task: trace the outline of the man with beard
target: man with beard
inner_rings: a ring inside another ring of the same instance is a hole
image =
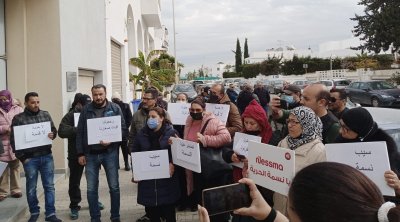
[[[154,89],[147,89],[144,93],[142,97],[142,100],[140,109],[133,114],[133,118],[131,122],[130,129],[128,137],[128,148],[131,152],[134,142],[134,138],[135,138],[137,133],[147,124],[149,109],[157,106],[158,91]],[[146,214],[137,220],[139,222],[143,222],[150,221],[149,217],[147,215],[147,208],[145,208]],[[167,112],[166,113],[167,119],[171,119],[170,118]]]
[[[121,120],[121,133],[125,133],[125,123],[121,109],[117,104],[110,102],[106,99],[106,88],[103,84],[93,85],[91,90],[92,94],[93,102],[85,106],[82,111],[79,118],[77,134],[77,141],[76,145],[79,164],[86,167],[85,174],[87,182],[87,196],[90,214],[92,222],[99,222],[101,217],[101,216],[98,200],[99,172],[101,164],[104,167],[109,188],[111,203],[111,216],[110,218],[112,222],[120,222],[120,193],[118,167],[119,163],[118,156],[120,142],[110,142],[101,140],[99,144],[88,145],[88,136],[87,120],[90,119],[114,116],[120,116]]]
[[[63,118],[60,123],[59,128],[58,135],[62,138],[68,138],[68,165],[70,174],[69,175],[69,187],[68,192],[70,200],[70,220],[77,220],[79,217],[79,212],[81,208],[79,204],[82,198],[81,197],[80,182],[82,177],[84,166],[79,164],[78,159],[76,148],[76,139],[77,127],[75,124],[75,113],[80,113],[85,105],[91,102],[90,96],[85,94],[77,93],[74,98],[71,109],[69,111]],[[104,205],[99,202],[100,210],[104,209]]]
[[[344,89],[332,89],[330,92],[331,100],[328,107],[338,119],[341,119],[344,112],[348,111],[350,109],[346,107],[347,97],[347,95]]]
[[[228,117],[226,124],[226,128],[227,128],[232,138],[233,138],[235,132],[241,132],[243,126],[242,123],[240,114],[236,105],[230,101],[229,97],[228,96],[225,92],[224,86],[221,84],[215,84],[210,88],[209,92],[210,92],[208,103],[221,104],[225,104],[230,105],[230,107]]]

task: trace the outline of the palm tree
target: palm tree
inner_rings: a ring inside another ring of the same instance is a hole
[[[166,68],[154,69],[150,66],[152,60],[157,56],[165,52],[161,50],[153,50],[145,57],[142,51],[139,51],[139,56],[134,58],[130,58],[130,64],[142,70],[136,75],[130,74],[130,80],[136,85],[142,85],[142,94],[145,90],[151,86],[157,87],[162,92],[163,86],[174,83],[174,79],[176,71],[175,70]]]

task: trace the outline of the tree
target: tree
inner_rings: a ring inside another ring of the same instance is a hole
[[[244,64],[243,67],[242,71],[243,77],[247,79],[249,78],[253,78],[257,76],[260,72],[260,65],[259,63],[256,63],[252,64]]]
[[[400,51],[400,1],[398,0],[360,0],[359,5],[365,6],[365,15],[355,15],[355,18],[350,19],[358,22],[352,32],[364,42],[360,46],[353,48],[359,50],[378,53],[382,50],[387,51],[392,45],[391,53],[398,52]]]
[[[142,70],[136,75],[130,74],[130,80],[136,85],[142,85],[142,92],[149,87],[153,86],[157,88],[162,92],[163,86],[171,84],[175,81],[175,70],[173,69],[159,67],[158,69],[152,68],[150,64],[153,59],[158,55],[162,54],[165,51],[159,50],[153,50],[145,57],[142,51],[139,51],[139,57],[131,58],[130,60],[130,64]],[[165,59],[164,62],[165,64]]]
[[[242,55],[239,39],[237,38],[236,48],[235,55],[235,68],[237,73],[241,72],[242,68],[241,65],[242,67]]]
[[[280,57],[279,58],[274,56],[275,57],[269,57],[260,64],[260,72],[265,75],[269,76],[270,75],[277,75],[281,73],[281,62],[283,57],[282,56]]]
[[[245,63],[245,59],[249,57],[251,56],[249,56],[248,47],[247,38],[245,38],[244,49],[244,61]]]

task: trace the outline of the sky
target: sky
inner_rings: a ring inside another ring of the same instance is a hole
[[[282,46],[292,45],[298,49],[305,49],[309,47],[314,51],[318,51],[318,45],[323,42],[347,39],[352,37],[352,29],[357,23],[350,20],[356,14],[363,14],[363,7],[358,5],[359,0],[175,0],[176,55],[178,62],[183,63],[185,67],[181,75],[194,70],[198,70],[201,66],[208,67],[215,67],[218,62],[223,62],[229,64],[234,64],[234,53],[231,51],[236,49],[236,41],[238,37],[243,51],[244,40],[247,38],[250,56],[254,52]],[[167,27],[169,34],[169,54],[174,55],[172,0],[160,0],[161,6],[162,22]]]

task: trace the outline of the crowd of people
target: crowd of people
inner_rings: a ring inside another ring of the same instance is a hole
[[[239,182],[248,184],[253,202],[250,207],[236,210],[235,214],[225,213],[208,217],[205,208],[199,208],[201,221],[231,221],[235,222],[258,221],[311,221],[385,221],[377,218],[383,217],[393,221],[400,215],[394,204],[388,204],[375,184],[353,168],[340,164],[326,162],[325,145],[331,143],[386,141],[390,168],[381,178],[400,195],[400,156],[393,138],[380,128],[365,108],[346,108],[346,92],[338,89],[330,91],[322,84],[314,83],[302,90],[297,85],[287,85],[280,95],[271,95],[263,84],[245,85],[238,94],[232,84],[226,90],[224,85],[218,84],[202,89],[197,98],[190,102],[183,92],[176,96],[176,103],[191,103],[185,125],[172,125],[167,103],[156,88],[150,87],[143,92],[139,109],[132,114],[129,104],[123,103],[120,94],[114,93],[108,101],[106,87],[100,84],[92,87],[90,96],[77,93],[70,109],[61,121],[57,130],[49,113],[40,109],[39,95],[34,92],[27,93],[24,100],[25,109],[18,105],[8,90],[0,91],[0,133],[2,141],[0,149],[0,161],[9,163],[0,180],[0,202],[8,197],[19,198],[23,196],[20,184],[20,162],[26,174],[26,196],[31,216],[29,222],[37,222],[40,212],[36,190],[37,179],[40,173],[44,190],[46,221],[61,221],[55,214],[54,163],[51,144],[24,149],[15,149],[15,136],[14,127],[37,123],[50,122],[51,132],[46,136],[53,141],[57,135],[68,140],[68,150],[70,218],[76,221],[79,217],[81,194],[80,182],[85,168],[86,189],[91,222],[101,221],[101,210],[105,208],[99,199],[99,169],[105,169],[111,201],[111,221],[120,222],[119,148],[123,154],[124,170],[131,171],[130,154],[135,152],[168,150],[170,178],[147,180],[137,180],[133,174],[132,181],[138,185],[137,202],[145,207],[145,213],[137,222],[176,221],[176,210],[198,211],[197,205],[202,203],[202,190],[209,188]],[[233,142],[237,132],[260,137],[261,143],[268,144],[295,151],[295,170],[296,174],[287,197],[255,184],[248,177],[248,159],[233,150]],[[202,158],[202,173],[198,173],[173,164],[171,152],[172,137],[199,143],[200,149],[217,151],[221,156],[220,167],[214,167]],[[88,144],[88,119],[120,116],[122,140],[117,142],[101,141],[97,144]],[[229,113],[225,124],[211,112],[206,112],[206,103],[229,105]],[[243,169],[230,164],[243,164]],[[80,120],[75,120],[77,113]]]

